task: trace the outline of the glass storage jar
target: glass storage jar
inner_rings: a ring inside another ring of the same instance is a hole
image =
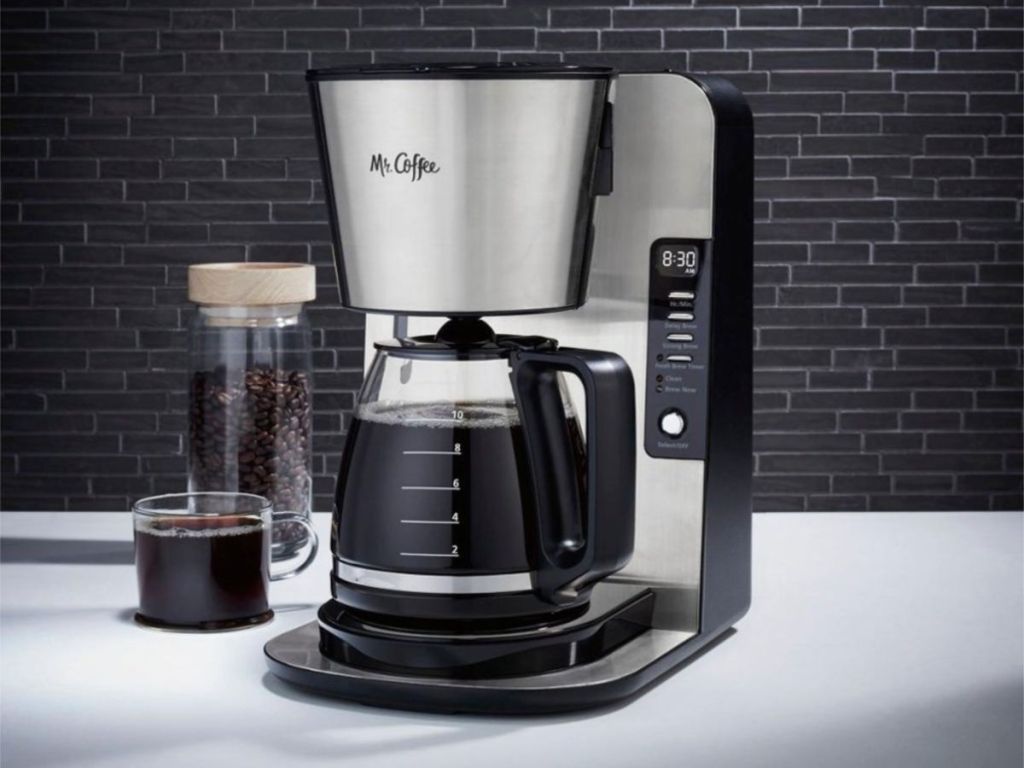
[[[199,306],[190,328],[188,473],[190,493],[216,491],[256,494],[269,499],[275,512],[293,512],[309,517],[312,499],[312,381],[311,332],[303,303],[315,299],[315,269],[312,265],[285,263],[226,263],[191,265],[188,272],[188,298]],[[275,527],[273,550],[275,557],[288,557],[305,544],[306,532],[299,524]]]

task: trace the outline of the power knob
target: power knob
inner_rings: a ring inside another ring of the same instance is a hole
[[[685,431],[687,427],[687,423],[685,415],[678,409],[673,408],[665,411],[660,415],[658,425],[661,432],[669,437],[676,438],[680,437]]]

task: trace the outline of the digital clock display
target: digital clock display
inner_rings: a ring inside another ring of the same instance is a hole
[[[695,278],[698,274],[700,267],[700,250],[695,244],[660,244],[654,250],[655,267],[660,274],[670,277],[689,278]]]

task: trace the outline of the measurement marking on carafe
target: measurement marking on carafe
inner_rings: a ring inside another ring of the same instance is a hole
[[[436,491],[440,491],[455,492],[459,490],[459,486],[401,486],[401,490],[413,490]]]
[[[453,559],[457,559],[459,556],[459,544],[452,544],[450,552],[446,553],[426,553],[404,552],[398,553],[402,556],[417,557],[437,557]]]
[[[403,455],[461,455],[460,451],[423,450],[422,450],[402,450]]]
[[[458,520],[426,520],[402,519],[399,523],[408,524],[428,524],[451,525],[458,525]]]
[[[444,553],[425,553],[405,552],[401,552],[400,556],[419,557],[436,557],[453,559],[458,558],[458,554]]]

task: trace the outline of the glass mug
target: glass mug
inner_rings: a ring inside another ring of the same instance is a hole
[[[133,505],[135,557],[139,591],[139,609],[134,620],[145,626],[166,629],[209,630],[233,629],[264,623],[274,617],[268,601],[268,582],[289,578],[304,570],[315,559],[319,539],[309,521],[302,514],[273,512],[270,500],[254,494],[210,492],[170,494],[142,499]],[[284,524],[304,526],[309,536],[309,552],[299,566],[273,575],[269,566],[273,526]]]

